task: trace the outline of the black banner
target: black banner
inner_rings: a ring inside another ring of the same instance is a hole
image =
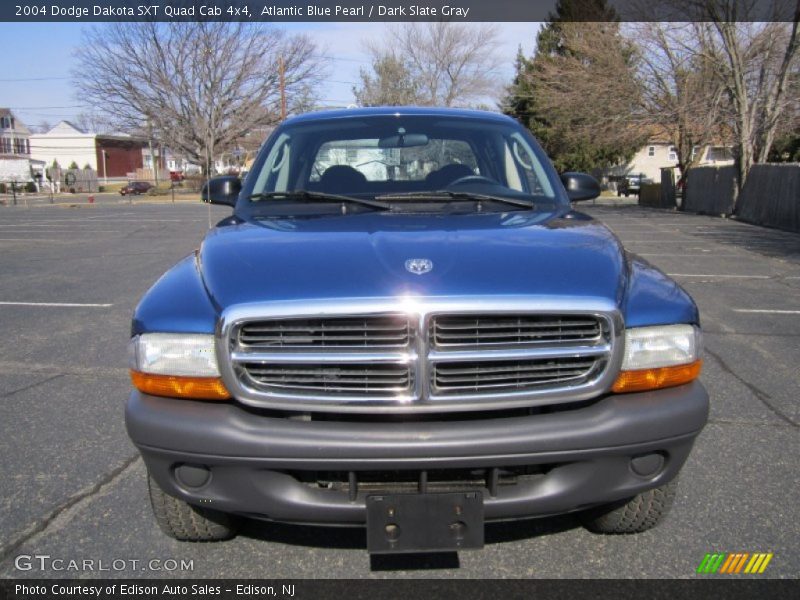
[[[384,600],[416,598],[457,598],[461,600],[545,600],[549,599],[594,600],[599,597],[610,597],[619,600],[631,598],[663,599],[692,598],[739,600],[768,596],[773,600],[797,597],[798,582],[789,580],[738,579],[712,577],[707,579],[681,580],[439,580],[431,579],[397,580],[145,580],[0,580],[0,600],[26,600],[41,599],[82,600],[93,598],[112,600],[195,598],[229,600],[277,599],[282,600],[320,600],[330,598],[353,600]]]
[[[295,22],[379,22],[451,20],[457,22],[537,22],[546,20],[555,9],[556,0],[385,0],[381,3],[361,0],[340,0],[332,2],[319,0],[176,0],[163,2],[158,0],[13,0],[0,4],[0,21],[13,22],[192,21]],[[607,0],[607,5],[613,8],[621,21],[708,21],[715,20],[751,22],[762,21],[791,21],[798,18],[798,0]],[[574,0],[577,7],[573,19],[577,21],[594,21],[599,13],[592,8],[597,5],[594,0]]]

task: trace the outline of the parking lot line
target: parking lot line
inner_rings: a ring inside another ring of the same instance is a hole
[[[789,315],[800,314],[800,310],[792,310],[770,309],[733,309],[734,312],[741,313],[747,313],[770,314],[784,314]]]
[[[724,278],[747,279],[770,279],[770,276],[764,275],[740,275],[718,274],[694,274],[672,273],[668,273],[669,276],[674,277],[693,277],[716,278]]]
[[[0,301],[0,305],[9,306],[25,306],[48,307],[78,307],[82,308],[86,307],[93,308],[106,308],[114,305],[110,303],[62,303],[40,302],[20,302]]]

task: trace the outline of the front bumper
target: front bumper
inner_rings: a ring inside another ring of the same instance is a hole
[[[130,436],[141,452],[151,475],[163,490],[188,502],[223,511],[286,522],[356,525],[365,524],[368,488],[321,487],[314,478],[330,479],[330,473],[344,473],[351,483],[378,473],[421,471],[488,470],[497,467],[510,471],[531,473],[508,484],[483,489],[485,518],[490,521],[565,513],[625,498],[666,483],[678,474],[708,416],[708,396],[699,381],[678,387],[650,392],[608,396],[581,407],[530,416],[461,420],[388,422],[331,421],[299,421],[265,415],[233,403],[220,404],[155,397],[133,392],[126,405],[126,423]],[[189,486],[175,475],[181,465],[205,467],[211,474],[201,485]]]

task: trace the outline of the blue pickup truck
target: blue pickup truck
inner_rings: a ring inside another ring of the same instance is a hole
[[[609,228],[573,208],[573,203],[597,197],[600,188],[594,178],[578,173],[557,174],[531,134],[510,118],[489,112],[402,107],[319,112],[291,118],[279,126],[264,145],[244,183],[233,177],[212,178],[203,190],[204,201],[232,206],[234,213],[209,231],[200,249],[174,266],[147,292],[134,313],[129,350],[133,389],[126,406],[127,430],[146,461],[153,511],[164,533],[181,540],[212,540],[233,537],[243,518],[367,527],[367,549],[374,553],[448,551],[483,547],[485,522],[576,513],[590,530],[605,533],[639,533],[659,523],[675,496],[676,478],[708,416],[708,396],[699,381],[701,338],[697,305],[675,281],[624,248]]]

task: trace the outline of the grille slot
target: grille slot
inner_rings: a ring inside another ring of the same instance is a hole
[[[565,385],[576,385],[587,380],[603,366],[603,359],[588,357],[577,358],[569,357],[495,362],[489,361],[438,363],[433,368],[433,383],[436,391],[444,393],[486,393],[506,391],[521,391],[544,386]]]
[[[303,393],[348,394],[395,395],[410,392],[413,382],[411,371],[407,365],[356,364],[339,364],[327,366],[298,364],[272,364],[244,363],[241,368],[257,388],[269,391],[288,393],[298,392]]]
[[[592,342],[601,339],[604,333],[601,320],[594,316],[588,315],[438,315],[432,319],[430,327],[430,337],[432,346],[445,349],[472,348],[487,346],[491,347],[522,346],[584,342]]]
[[[404,347],[409,345],[409,325],[407,317],[400,315],[381,316],[295,319],[279,319],[247,322],[238,331],[238,342],[241,347],[262,348],[375,348]]]

